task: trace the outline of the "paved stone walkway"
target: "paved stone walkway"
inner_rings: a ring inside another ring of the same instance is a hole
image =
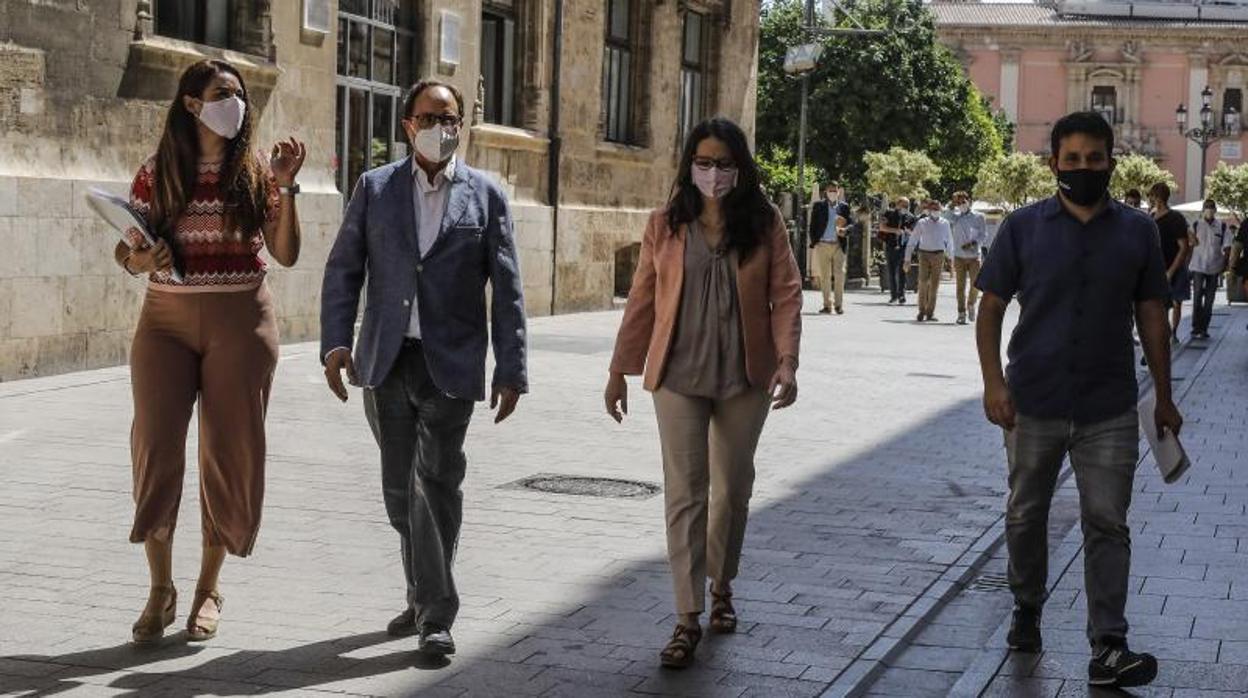
[[[1180,483],[1166,485],[1159,477],[1151,456],[1144,449],[1130,519],[1133,532],[1133,580],[1128,608],[1133,648],[1158,655],[1161,668],[1155,685],[1127,693],[1086,687],[1087,643],[1084,632],[1086,601],[1083,591],[1082,537],[1077,526],[1077,494],[1072,478],[1057,492],[1050,548],[1053,593],[1044,617],[1045,652],[1040,655],[1010,654],[1004,649],[1011,599],[1008,590],[968,589],[942,611],[870,689],[872,695],[951,696],[1149,696],[1219,698],[1248,695],[1248,570],[1248,485],[1245,481],[1248,445],[1248,314],[1240,308],[1219,308],[1214,318],[1214,341],[1191,343],[1178,354],[1174,370],[1176,395],[1186,420],[1182,440],[1196,465]],[[986,575],[1005,576],[1005,551],[1001,548],[983,570]]]
[[[1248,696],[1248,410],[1248,314],[1238,310],[1222,315],[1205,355],[1189,369],[1177,372],[1184,379],[1175,386],[1186,421],[1182,439],[1195,465],[1179,483],[1165,485],[1148,455],[1140,466],[1130,519],[1133,532],[1132,586],[1128,607],[1132,647],[1159,657],[1160,673],[1152,688],[1131,692],[1141,696],[1224,698]],[[994,696],[1085,696],[1087,645],[1083,630],[1086,608],[1083,586],[1082,551],[1075,549],[1057,582],[1044,619],[1046,651],[1041,656],[1011,655],[984,694]]]
[[[130,517],[128,440],[130,414],[128,372],[119,368],[0,385],[0,607],[0,692],[171,695],[339,694],[449,696],[840,695],[853,685],[891,632],[917,618],[999,518],[1003,486],[1000,435],[982,420],[971,327],[914,324],[914,306],[890,307],[874,292],[850,294],[845,317],[807,315],[799,405],[772,417],[759,452],[759,474],[738,593],[742,633],[705,641],[696,668],[680,674],[659,671],[655,659],[673,623],[663,544],[662,499],[613,500],[544,494],[507,486],[530,474],[553,473],[661,480],[652,406],[634,381],[631,418],[617,427],[602,412],[600,395],[618,312],[537,319],[532,325],[532,390],[514,419],[495,427],[482,407],[470,433],[466,517],[457,570],[465,604],[455,632],[462,652],[444,667],[421,661],[411,640],[392,641],[380,630],[403,603],[395,536],[384,521],[375,448],[364,422],[358,392],[342,407],[325,390],[313,345],[284,346],[269,422],[270,452],[265,525],[253,558],[228,561],[221,586],[228,600],[220,637],[205,645],[188,645],[176,634],[155,650],[137,651],[125,643],[147,589],[141,549],[126,543]],[[193,463],[189,468],[174,566],[184,614],[195,582],[198,510]],[[952,294],[946,286],[938,316],[953,318]]]

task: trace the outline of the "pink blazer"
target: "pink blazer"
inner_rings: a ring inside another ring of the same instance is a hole
[[[681,301],[686,233],[684,226],[673,236],[667,223],[666,208],[652,211],[643,239],[640,257],[617,338],[610,371],[630,375],[644,374],[643,388],[653,392],[661,384]],[[790,357],[796,367],[800,345],[802,295],[800,277],[780,212],[776,209],[774,222],[761,243],[738,268],[737,282],[747,377],[751,385],[766,387],[782,357]]]

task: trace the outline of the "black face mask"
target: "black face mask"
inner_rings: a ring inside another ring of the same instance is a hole
[[[1057,176],[1059,189],[1070,201],[1080,206],[1092,206],[1098,203],[1106,196],[1108,190],[1112,172],[1108,169],[1102,170],[1079,169],[1075,170],[1058,171]]]

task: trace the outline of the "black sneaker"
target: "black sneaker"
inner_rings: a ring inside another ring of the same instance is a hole
[[[1125,688],[1147,685],[1154,680],[1158,672],[1158,666],[1155,657],[1149,654],[1131,652],[1125,644],[1119,646],[1105,646],[1095,651],[1094,657],[1089,663],[1089,685]]]
[[[457,651],[449,629],[430,623],[421,626],[418,649],[423,653],[434,655],[453,655]]]
[[[1008,646],[1013,651],[1029,653],[1039,653],[1042,648],[1042,639],[1040,627],[1042,613],[1038,610],[1020,606],[1016,606],[1013,612],[1012,622],[1007,639]]]

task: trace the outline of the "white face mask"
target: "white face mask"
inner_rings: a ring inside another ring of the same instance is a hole
[[[417,131],[413,144],[417,152],[428,161],[439,164],[448,160],[453,156],[459,144],[458,128],[448,128],[438,125]]]
[[[215,133],[226,139],[233,139],[241,129],[246,112],[246,102],[234,95],[221,100],[210,102],[204,102],[198,117],[205,126]]]
[[[970,211],[970,206],[966,204],[962,204],[955,207],[956,212],[964,215]]]

